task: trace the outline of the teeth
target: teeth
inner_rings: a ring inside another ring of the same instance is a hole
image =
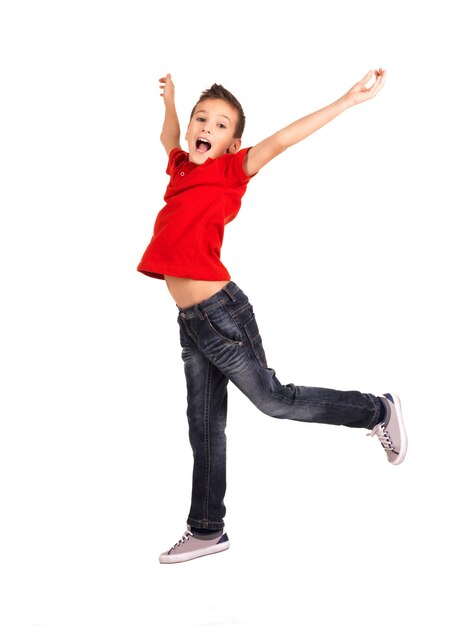
[[[201,152],[207,152],[211,149],[212,145],[211,142],[204,138],[201,137],[196,139],[196,149]],[[206,149],[203,151],[199,150],[202,144],[206,145]]]

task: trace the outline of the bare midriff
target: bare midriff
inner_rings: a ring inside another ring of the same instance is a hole
[[[171,295],[176,303],[180,308],[185,309],[195,305],[207,299],[225,287],[229,281],[212,281],[196,280],[188,278],[183,278],[165,275],[165,280]]]

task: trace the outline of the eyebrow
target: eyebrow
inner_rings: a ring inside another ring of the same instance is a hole
[[[226,118],[230,123],[231,121],[231,119],[227,116],[223,114],[217,114],[215,115],[219,117],[223,117]],[[196,111],[194,115],[196,115],[200,113],[207,113],[207,111],[205,110],[201,110],[201,109],[197,111]]]

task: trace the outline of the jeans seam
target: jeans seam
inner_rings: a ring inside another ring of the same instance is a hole
[[[295,398],[295,403],[299,405],[309,405],[327,408],[331,406],[352,409],[360,408],[360,406],[356,404],[342,403],[341,404],[332,402],[322,401],[303,400],[298,398]],[[273,397],[284,402],[285,404],[290,405],[294,403],[293,401],[283,396],[271,391],[267,389],[268,393]],[[371,424],[374,424],[374,420],[378,419],[376,413],[372,420]]]
[[[201,520],[188,516],[187,521],[188,524],[197,528],[198,528],[200,524],[202,529],[206,523],[205,519]],[[207,524],[209,529],[214,530],[219,530],[224,528],[224,523],[222,522],[213,522],[209,521]]]
[[[231,316],[234,321],[236,320],[236,316],[248,309],[251,305],[249,301],[247,301],[237,308],[235,310],[231,311],[229,309],[226,305],[222,305],[226,312]]]
[[[213,364],[209,362],[206,377],[205,402],[204,411],[204,442],[206,457],[205,494],[204,496],[203,515],[205,520],[209,521],[209,502],[210,480],[210,467],[211,463],[210,452],[210,411],[211,393],[212,371]]]
[[[257,345],[262,345],[261,334],[258,332],[257,336],[253,339],[247,329],[247,324],[245,324],[244,329],[245,333],[248,338],[248,341],[257,363],[263,369],[269,369],[268,366],[266,357],[265,353],[263,360],[260,356],[256,348]],[[256,341],[259,337],[261,341]],[[263,351],[264,353],[264,346]]]

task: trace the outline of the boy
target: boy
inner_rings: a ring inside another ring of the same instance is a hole
[[[187,387],[189,434],[194,458],[191,506],[184,535],[170,550],[160,555],[160,563],[176,563],[225,550],[230,547],[223,520],[225,514],[227,386],[229,379],[263,412],[274,417],[370,429],[369,435],[377,435],[391,463],[397,465],[404,461],[407,445],[399,398],[393,393],[378,397],[367,393],[281,384],[267,364],[262,342],[251,304],[220,261],[220,253],[225,225],[237,216],[248,182],[261,168],[287,148],[306,138],[348,108],[372,98],[383,88],[387,71],[381,69],[370,71],[343,96],[324,108],[296,121],[253,147],[240,149],[245,120],[242,107],[236,98],[219,84],[203,92],[192,112],[186,134],[188,152],[181,150],[180,129],[174,101],[174,86],[170,74],[160,79],[165,110],[161,140],[169,158],[167,171],[170,180],[165,196],[166,205],[158,214],[152,239],[138,267],[140,272],[164,280],[179,309],[178,319]],[[375,80],[370,88],[365,87],[375,74]]]

